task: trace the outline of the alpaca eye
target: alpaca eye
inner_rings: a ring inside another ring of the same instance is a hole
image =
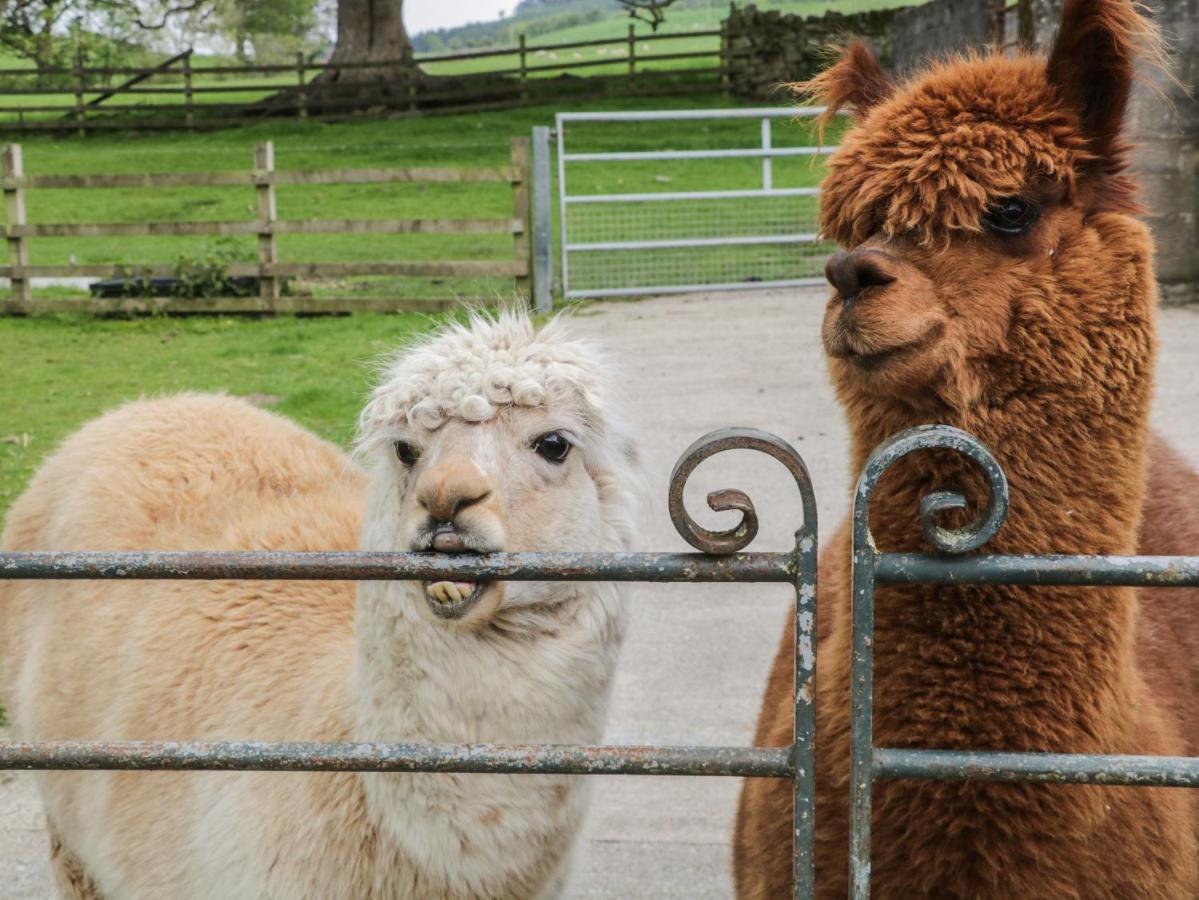
[[[560,432],[550,432],[536,439],[532,448],[541,456],[547,460],[556,463],[560,463],[564,461],[569,453],[572,446],[571,442]]]
[[[395,451],[397,456],[404,465],[408,467],[414,466],[420,458],[420,449],[408,442],[404,441],[397,441],[395,444]]]
[[[993,204],[982,217],[983,224],[991,230],[1002,235],[1013,236],[1023,235],[1029,231],[1039,218],[1039,210],[1035,205],[1019,198],[1013,197],[1000,199]]]

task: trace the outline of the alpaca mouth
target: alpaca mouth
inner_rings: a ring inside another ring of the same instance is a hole
[[[484,583],[461,581],[424,582],[424,590],[426,602],[434,615],[442,619],[453,620],[460,619],[475,606],[488,586]]]
[[[944,323],[937,323],[921,336],[915,340],[881,350],[860,351],[854,348],[849,340],[845,340],[839,347],[827,347],[830,356],[846,360],[859,370],[867,373],[874,372],[895,362],[912,356],[928,349],[942,337],[944,332]]]

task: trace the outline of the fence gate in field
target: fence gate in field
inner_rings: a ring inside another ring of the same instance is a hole
[[[823,109],[784,107],[751,109],[557,113],[556,119],[561,281],[564,299],[576,299],[794,286],[823,283],[820,275],[829,247],[818,238],[817,202],[820,171],[815,159],[835,148],[810,145],[809,128],[795,125],[795,118],[813,120]],[[706,134],[709,146],[701,149],[630,149],[626,138],[616,138],[612,126],[620,123],[677,123],[677,128]],[[774,161],[783,158],[799,158],[784,172]]]

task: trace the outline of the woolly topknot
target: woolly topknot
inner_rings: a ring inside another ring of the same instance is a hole
[[[525,312],[508,309],[494,314],[474,312],[466,323],[448,324],[403,350],[385,367],[383,376],[359,418],[359,441],[367,442],[378,434],[409,426],[432,430],[455,418],[469,422],[485,422],[507,407],[565,407],[589,424],[597,425],[604,405],[603,364],[596,349],[585,342],[569,338],[559,317],[538,330]]]
[[[995,199],[1018,194],[1036,177],[1073,186],[1079,166],[1091,158],[1075,113],[1064,106],[1045,76],[1043,60],[1037,58],[967,57],[933,65],[922,76],[873,108],[860,126],[850,131],[830,160],[821,203],[823,233],[850,247],[880,231],[888,235],[911,234],[921,245],[929,245],[953,232],[979,232],[981,215]]]

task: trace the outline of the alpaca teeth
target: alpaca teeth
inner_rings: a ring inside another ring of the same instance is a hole
[[[460,602],[470,597],[476,589],[476,584],[471,582],[462,582],[442,581],[428,585],[426,589],[428,596],[436,602],[445,603],[451,603]]]

